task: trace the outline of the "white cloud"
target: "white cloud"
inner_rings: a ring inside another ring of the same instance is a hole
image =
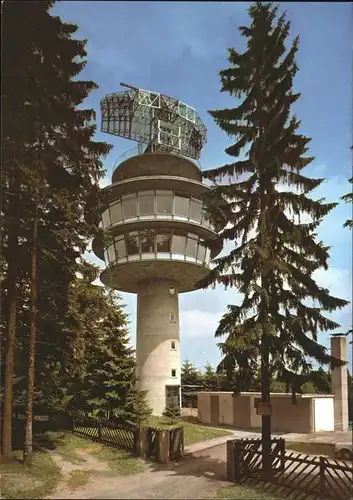
[[[352,288],[352,275],[350,271],[346,269],[342,269],[331,267],[328,270],[320,269],[314,272],[314,278],[319,285],[328,289],[331,295],[348,300],[352,299],[351,298]]]
[[[193,310],[181,311],[180,318],[180,330],[182,339],[192,339],[209,336],[213,337],[216,329],[221,318],[225,311],[221,311],[214,313],[198,309],[191,309]]]

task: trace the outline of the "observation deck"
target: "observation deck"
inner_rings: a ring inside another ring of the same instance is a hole
[[[221,251],[221,247],[212,251],[203,242],[216,235],[216,230],[205,215],[203,196],[210,188],[201,182],[201,171],[195,163],[187,158],[164,152],[158,153],[144,153],[129,157],[119,163],[113,174],[113,183],[101,191],[101,220],[105,238],[98,237],[94,240],[93,249],[98,257],[105,260],[107,267],[101,275],[101,280],[107,285],[125,292],[136,293],[140,281],[149,278],[169,278],[178,282],[178,292],[187,292],[197,288],[196,283],[210,271],[210,261]]]

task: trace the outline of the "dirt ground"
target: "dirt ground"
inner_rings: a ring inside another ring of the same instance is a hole
[[[129,476],[118,476],[107,468],[103,463],[81,451],[81,456],[87,460],[83,465],[74,465],[57,457],[53,457],[62,468],[64,476],[77,469],[94,470],[98,472],[92,476],[86,486],[75,491],[70,491],[61,485],[51,499],[138,499],[142,498],[167,499],[197,499],[205,495],[210,489],[214,490],[227,485],[226,478],[226,448],[225,443],[190,455],[179,463],[164,466],[154,463],[148,463],[144,472]]]

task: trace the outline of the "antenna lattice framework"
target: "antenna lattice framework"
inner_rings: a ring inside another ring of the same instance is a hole
[[[101,114],[102,118],[101,131],[138,142],[139,152],[148,151],[163,151],[172,152],[198,160],[203,146],[206,142],[207,130],[194,108],[174,98],[158,93],[136,88],[126,84],[120,84],[130,89],[126,91],[106,95],[101,101]]]

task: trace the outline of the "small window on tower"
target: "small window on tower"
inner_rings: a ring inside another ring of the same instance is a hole
[[[171,376],[174,378],[176,378],[176,369],[172,369],[171,372]]]
[[[169,315],[169,321],[172,323],[176,323],[176,315],[172,313]]]
[[[171,341],[171,350],[176,350],[176,342],[175,341]]]

